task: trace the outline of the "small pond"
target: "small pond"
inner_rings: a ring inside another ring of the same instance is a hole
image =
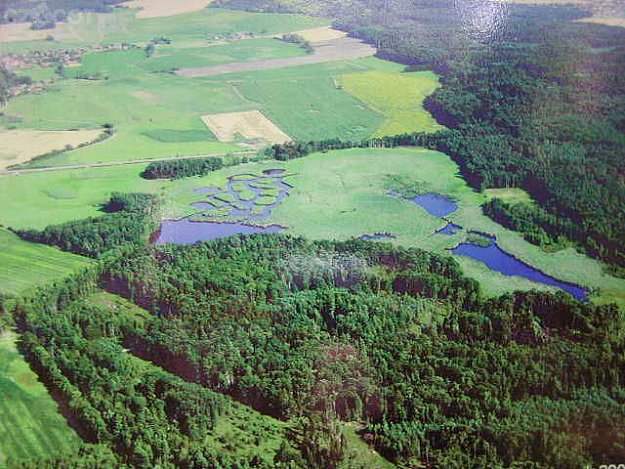
[[[455,212],[458,208],[457,203],[449,198],[439,194],[431,193],[422,194],[412,198],[407,198],[407,199],[420,206],[430,214],[436,217],[443,218]]]
[[[390,233],[383,232],[385,233],[379,232],[381,233],[369,234],[365,234],[358,237],[357,239],[367,241],[375,240],[388,239],[394,239],[397,237],[396,236]]]
[[[510,276],[519,276],[535,282],[556,287],[566,291],[578,300],[586,300],[589,291],[580,286],[560,281],[541,272],[504,251],[494,242],[489,247],[468,243],[463,243],[451,251],[457,255],[469,257],[484,263],[491,270]]]
[[[437,231],[436,230],[436,234],[441,234],[451,236],[456,234],[463,229],[460,225],[455,224],[451,222],[449,222],[445,227]]]
[[[188,219],[174,221],[163,221],[154,243],[158,245],[169,243],[184,245],[189,245],[204,241],[208,241],[240,234],[250,235],[256,233],[279,232],[285,229],[278,225],[270,225],[266,227],[259,227],[247,225],[240,223],[195,222]]]

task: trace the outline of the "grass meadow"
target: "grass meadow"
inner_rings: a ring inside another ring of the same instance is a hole
[[[515,204],[518,203],[534,203],[534,201],[529,193],[524,190],[520,188],[496,188],[494,189],[486,189],[484,192],[488,200],[493,200],[491,199],[497,198],[509,203]]]
[[[147,192],[160,195],[163,202],[162,218],[173,219],[194,214],[196,210],[188,204],[203,200],[194,190],[206,186],[226,187],[227,177],[245,173],[256,173],[268,168],[283,167],[293,174],[286,180],[295,187],[288,198],[274,210],[271,221],[288,227],[291,233],[317,239],[347,239],[364,234],[389,231],[397,237],[393,242],[402,245],[413,246],[444,253],[466,239],[463,232],[453,236],[434,235],[435,231],[444,227],[445,222],[432,216],[416,205],[387,195],[388,190],[393,188],[393,178],[419,186],[424,190],[444,194],[457,201],[460,209],[448,218],[465,228],[495,234],[501,247],[527,263],[556,278],[595,289],[597,302],[616,301],[625,305],[625,281],[604,274],[602,264],[570,249],[549,254],[523,240],[521,234],[505,229],[482,214],[481,206],[489,197],[471,190],[459,175],[457,166],[445,155],[433,151],[414,149],[358,149],[318,154],[285,163],[267,161],[226,168],[204,177],[195,177],[172,181],[142,179],[139,174],[144,168],[143,164],[38,173],[0,178],[0,194],[6,194],[4,204],[0,208],[0,223],[17,228],[42,228],[48,225],[101,214],[99,207],[108,200],[111,192]],[[465,257],[457,257],[467,274],[479,280],[488,294],[497,294],[516,289],[549,288],[517,277],[512,278],[488,270],[483,264]],[[22,254],[15,254],[15,269],[22,268]],[[7,280],[14,282],[13,274],[7,274]],[[7,246],[16,244],[14,239],[6,242]],[[19,252],[22,246],[11,248]],[[22,197],[9,197],[19,193]]]
[[[76,448],[81,441],[58,411],[57,405],[52,399],[43,385],[17,350],[15,333],[10,332],[0,333],[0,467],[7,465],[7,460],[16,461],[24,459],[52,457],[70,452]]]
[[[0,223],[13,228],[32,228],[41,229],[51,224],[56,224],[103,214],[100,207],[108,201],[112,192],[140,192],[155,193],[167,182],[157,180],[149,181],[140,177],[140,173],[145,169],[145,164],[130,165],[74,170],[33,173],[9,177],[0,177],[0,192],[3,202],[0,206]]]
[[[0,293],[11,294],[20,294],[33,287],[46,284],[70,274],[87,265],[89,260],[79,256],[62,252],[56,248],[25,242],[12,233],[0,227]]]
[[[470,189],[459,174],[458,166],[444,154],[422,149],[366,150],[357,149],[321,154],[289,162],[286,167],[295,175],[287,180],[295,187],[286,202],[274,210],[273,218],[274,222],[288,226],[292,232],[316,238],[329,238],[344,239],[362,234],[389,231],[397,236],[396,243],[442,252],[464,241],[466,234],[462,233],[452,236],[435,235],[435,231],[443,227],[445,222],[432,216],[415,204],[388,196],[389,176],[396,176],[420,186],[424,192],[437,192],[454,199],[458,203],[459,209],[447,218],[469,230],[476,230],[496,235],[500,247],[538,269],[559,279],[597,289],[599,298],[621,300],[619,292],[625,291],[625,281],[605,274],[601,263],[571,249],[548,253],[525,241],[520,234],[504,228],[484,215],[480,209],[487,197]],[[491,271],[479,262],[458,256],[457,260],[468,274],[481,282],[488,293],[496,294],[513,289],[546,288],[518,277],[509,277]]]
[[[375,130],[374,136],[396,135],[405,133],[437,131],[443,128],[423,107],[423,102],[425,98],[436,90],[440,85],[437,75],[429,71],[399,74],[395,72],[372,70],[374,71],[343,75],[340,79],[341,84],[345,90],[385,117],[380,127]]]
[[[393,464],[384,458],[359,436],[358,431],[358,425],[351,423],[346,423],[342,425],[342,432],[345,437],[346,443],[345,459],[339,464],[339,469],[371,468],[380,469],[392,469],[398,467]]]

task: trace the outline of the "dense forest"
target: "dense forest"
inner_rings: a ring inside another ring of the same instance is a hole
[[[142,173],[142,177],[146,179],[178,179],[193,176],[201,176],[220,169],[224,168],[224,163],[222,159],[218,157],[208,157],[204,158],[181,159],[170,161],[163,161],[150,163]]]
[[[615,307],[578,303],[565,295],[528,292],[484,300],[475,281],[465,278],[455,260],[418,250],[361,241],[312,243],[288,236],[258,235],[232,238],[190,246],[147,247],[130,244],[112,251],[98,266],[18,302],[13,313],[23,334],[23,350],[88,444],[83,450],[85,462],[100,452],[112,461],[137,467],[341,467],[345,446],[339,421],[361,422],[361,436],[389,459],[404,468],[426,463],[430,467],[579,467],[589,462],[621,462],[625,456],[625,388],[624,317]],[[214,449],[209,436],[230,403],[228,396],[289,423],[291,428],[273,459],[237,459]],[[98,285],[147,309],[151,315],[113,314],[87,299]]]
[[[0,23],[31,23],[31,29],[51,29],[55,27],[56,23],[66,21],[71,13],[82,11],[105,12],[110,12],[112,6],[122,3],[124,0],[13,0],[2,0],[0,3]]]
[[[443,87],[427,100],[426,106],[440,122],[450,129],[440,147],[460,165],[468,182],[477,189],[508,187],[519,187],[528,191],[540,205],[523,208],[525,229],[534,240],[548,236],[553,247],[564,238],[614,266],[615,274],[625,266],[625,184],[625,79],[621,70],[625,59],[625,29],[574,21],[590,14],[574,7],[510,5],[477,1],[455,1],[399,0],[384,2],[383,8],[371,0],[344,2],[333,1],[284,3],[272,0],[227,0],[218,5],[257,11],[298,11],[337,18],[336,26],[376,45],[379,56],[406,64],[408,70],[433,69],[440,74]],[[575,234],[565,227],[578,225]],[[553,224],[551,216],[560,220]]]

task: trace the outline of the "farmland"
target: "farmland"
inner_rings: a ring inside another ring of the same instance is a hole
[[[245,112],[216,114],[203,116],[202,119],[205,124],[220,141],[227,142],[234,142],[238,137],[242,137],[246,139],[261,139],[261,141],[272,144],[276,143],[279,144],[284,143],[290,140],[289,136],[285,134],[273,123],[266,118],[261,112],[255,110]]]
[[[0,277],[0,293],[20,294],[32,287],[49,283],[72,273],[87,265],[89,261],[79,256],[62,252],[57,249],[25,242],[21,240],[15,235],[0,227]]]
[[[124,5],[130,8],[139,8],[140,10],[137,14],[137,18],[167,17],[200,10],[204,9],[212,0],[187,0],[172,2],[165,0],[131,0]]]
[[[66,165],[98,162],[125,161],[134,159],[217,153],[238,150],[239,146],[218,141],[200,120],[203,115],[259,110],[288,135],[298,139],[315,139],[335,137],[350,139],[366,138],[378,130],[385,117],[339,87],[337,77],[366,71],[377,70],[398,74],[401,68],[376,59],[363,59],[351,62],[337,62],[196,79],[189,79],[166,73],[170,69],[195,63],[224,63],[256,56],[290,56],[304,53],[296,46],[272,39],[251,39],[207,47],[189,47],[159,46],[153,57],[147,59],[142,48],[88,54],[80,67],[66,69],[65,78],[56,80],[44,93],[20,96],[10,101],[4,117],[5,124],[19,129],[64,130],[72,128],[95,129],[107,124],[114,127],[115,135],[104,142],[33,162],[32,166]],[[384,94],[378,91],[377,99],[384,99]],[[418,120],[430,118],[424,112]],[[65,109],[61,115],[56,111],[60,108]]]
[[[51,398],[43,385],[18,352],[16,344],[17,336],[11,332],[0,333],[0,466],[5,467],[8,459],[12,460],[53,457],[74,451],[81,441],[58,412],[57,404]]]
[[[35,157],[52,152],[66,150],[67,146],[74,147],[94,141],[102,134],[102,130],[62,131],[11,130],[0,131],[0,169],[4,169],[10,166],[26,162]]]
[[[271,70],[198,79],[188,79],[169,74],[151,73],[142,49],[89,54],[80,68],[68,69],[67,78],[58,81],[42,94],[21,96],[11,101],[6,112],[7,116],[21,115],[19,122],[10,124],[21,129],[62,130],[70,128],[93,128],[112,123],[116,134],[106,141],[35,162],[32,166],[64,165],[99,162],[125,161],[134,159],[217,153],[239,150],[238,146],[218,141],[201,120],[201,115],[259,110],[288,135],[297,139],[319,139],[337,137],[358,140],[379,132],[386,118],[338,86],[336,77],[347,75],[357,77],[360,72],[377,71],[401,80],[400,67],[375,59],[309,65],[279,70]],[[421,123],[432,119],[420,106],[422,96],[409,101],[408,106],[415,112],[412,120],[403,109],[397,119],[404,120],[403,128],[422,129]],[[208,47],[225,61],[219,47],[233,54],[250,53],[256,39],[225,46]],[[184,54],[163,55],[162,60],[198,60]],[[297,48],[272,39],[266,39],[280,48],[299,53]],[[383,101],[388,88],[379,88],[375,99]],[[97,80],[76,79],[80,75],[108,77]],[[406,78],[408,84],[421,82],[412,78]],[[60,115],[56,112],[61,106],[65,111]]]

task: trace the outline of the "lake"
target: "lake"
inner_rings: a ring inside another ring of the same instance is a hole
[[[240,234],[248,235],[256,233],[273,233],[283,231],[285,228],[278,225],[272,225],[265,227],[252,226],[241,223],[198,222],[185,219],[175,221],[163,221],[154,243],[160,245],[168,243],[183,245],[189,245],[204,241],[208,241]]]
[[[458,204],[449,198],[439,194],[433,193],[425,193],[412,198],[407,198],[407,199],[420,206],[430,214],[437,217],[442,218],[454,213],[458,208]]]
[[[586,300],[589,291],[580,286],[560,281],[538,270],[516,258],[512,255],[504,251],[495,243],[487,247],[469,243],[463,243],[452,250],[453,254],[472,258],[483,263],[491,270],[510,276],[519,276],[535,282],[556,287],[569,293],[575,298],[579,300]]]

